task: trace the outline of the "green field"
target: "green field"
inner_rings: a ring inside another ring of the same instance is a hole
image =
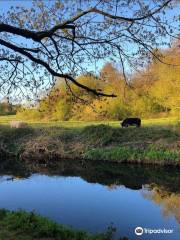
[[[105,124],[114,127],[119,127],[120,125],[120,121],[93,121],[89,122],[81,121],[57,121],[55,122],[51,121],[45,122],[47,121],[25,121],[27,122],[32,126],[53,126],[68,127],[72,128],[90,126],[90,125]],[[164,126],[171,125],[169,126],[175,125],[178,123],[180,123],[180,118],[176,117],[172,117],[170,118],[162,118],[146,119],[142,119],[142,126]],[[14,115],[11,115],[7,116],[0,116],[0,124],[5,124],[5,125],[9,124],[10,121],[17,120],[23,120]]]
[[[9,116],[7,117],[0,117],[0,130],[1,156],[7,151],[7,155],[13,155],[18,156],[22,159],[32,161],[42,161],[42,159],[47,159],[48,163],[54,163],[56,159],[68,158],[72,159],[95,160],[102,161],[135,163],[150,164],[169,165],[180,166],[180,121],[176,118],[167,118],[143,120],[141,128],[130,127],[128,128],[121,128],[118,121],[100,122],[47,122],[28,122],[29,127],[24,129],[18,129],[10,128],[8,123],[17,118],[14,116]]]

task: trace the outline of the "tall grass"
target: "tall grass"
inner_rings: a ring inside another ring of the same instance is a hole
[[[0,125],[0,152],[6,150],[14,153],[18,156],[23,156],[26,158],[38,159],[47,157],[51,159],[55,156],[58,158],[74,158],[115,161],[120,162],[124,161],[131,162],[151,163],[155,164],[180,165],[180,158],[179,154],[180,150],[180,122],[176,119],[167,120],[163,119],[164,123],[160,125],[160,120],[152,122],[145,120],[142,127],[140,128],[129,127],[124,129],[119,126],[119,122],[97,122],[61,122],[39,123],[29,123],[29,127],[25,129],[10,129],[7,122],[13,117],[8,115],[8,119],[5,124]],[[1,118],[3,123],[5,123],[5,117]]]

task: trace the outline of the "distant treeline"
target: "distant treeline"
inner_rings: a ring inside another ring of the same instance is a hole
[[[47,95],[43,97],[35,108],[21,109],[18,114],[24,117],[31,119],[65,120],[119,120],[129,116],[150,117],[159,117],[172,115],[176,116],[180,114],[180,66],[178,66],[180,62],[180,53],[178,44],[175,42],[172,48],[164,50],[157,50],[156,53],[149,64],[142,70],[132,76],[128,86],[125,81],[122,72],[114,64],[110,63],[105,64],[98,76],[86,74],[78,77],[78,81],[92,88],[100,89],[106,93],[114,93],[119,97],[113,98],[99,98],[69,83],[68,87],[62,79],[57,81],[56,85]],[[159,59],[156,58],[157,54]]]
[[[20,106],[18,105],[14,105],[6,101],[2,101],[4,102],[0,102],[0,116],[7,115],[13,115],[17,113],[18,108],[20,108]]]

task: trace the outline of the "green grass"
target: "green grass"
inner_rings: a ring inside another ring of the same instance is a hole
[[[92,236],[84,231],[80,231],[69,228],[63,225],[58,224],[48,219],[35,214],[32,212],[30,213],[20,210],[16,212],[6,211],[8,210],[0,209],[0,239],[3,240],[35,240],[33,239],[42,240],[81,240],[108,240],[112,239],[113,234],[115,230],[112,226],[108,228],[106,233]]]
[[[54,121],[56,122],[50,121],[27,121],[30,125],[34,127],[45,126],[58,126],[70,128],[80,128],[92,125],[96,125],[103,124],[108,125],[114,127],[118,127],[120,126],[119,121],[75,121]],[[170,118],[166,118],[142,119],[142,125],[145,126],[160,126],[175,125],[178,121],[180,124],[180,118],[176,117],[172,117]],[[15,115],[9,115],[7,116],[0,116],[0,124],[3,124],[8,125],[10,121],[15,120],[23,120],[21,119]]]
[[[27,159],[39,161],[41,159],[45,159],[52,162],[57,158],[73,158],[99,160],[122,162],[133,162],[148,163],[164,165],[176,165],[180,166],[180,122],[177,118],[144,120],[143,119],[141,128],[136,128],[132,127],[123,129],[119,126],[119,122],[55,122],[29,123],[29,128],[23,129],[10,129],[8,122],[16,117],[12,116],[9,116],[7,117],[0,117],[0,130],[0,150],[2,148],[9,153],[13,153],[23,159]]]
[[[124,147],[112,147],[110,148],[97,148],[93,150],[90,150],[85,153],[85,157],[88,159],[97,159],[107,161],[119,162],[146,163],[146,164],[151,163],[162,165],[170,165],[173,163],[174,166],[179,165],[180,156],[180,152],[174,152],[169,150],[165,150],[159,149],[161,150],[152,149],[150,148],[145,150],[141,150],[136,148]]]

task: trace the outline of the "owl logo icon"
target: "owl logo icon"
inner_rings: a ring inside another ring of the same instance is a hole
[[[141,235],[143,234],[143,228],[141,227],[136,227],[135,230],[135,234],[140,236]]]

